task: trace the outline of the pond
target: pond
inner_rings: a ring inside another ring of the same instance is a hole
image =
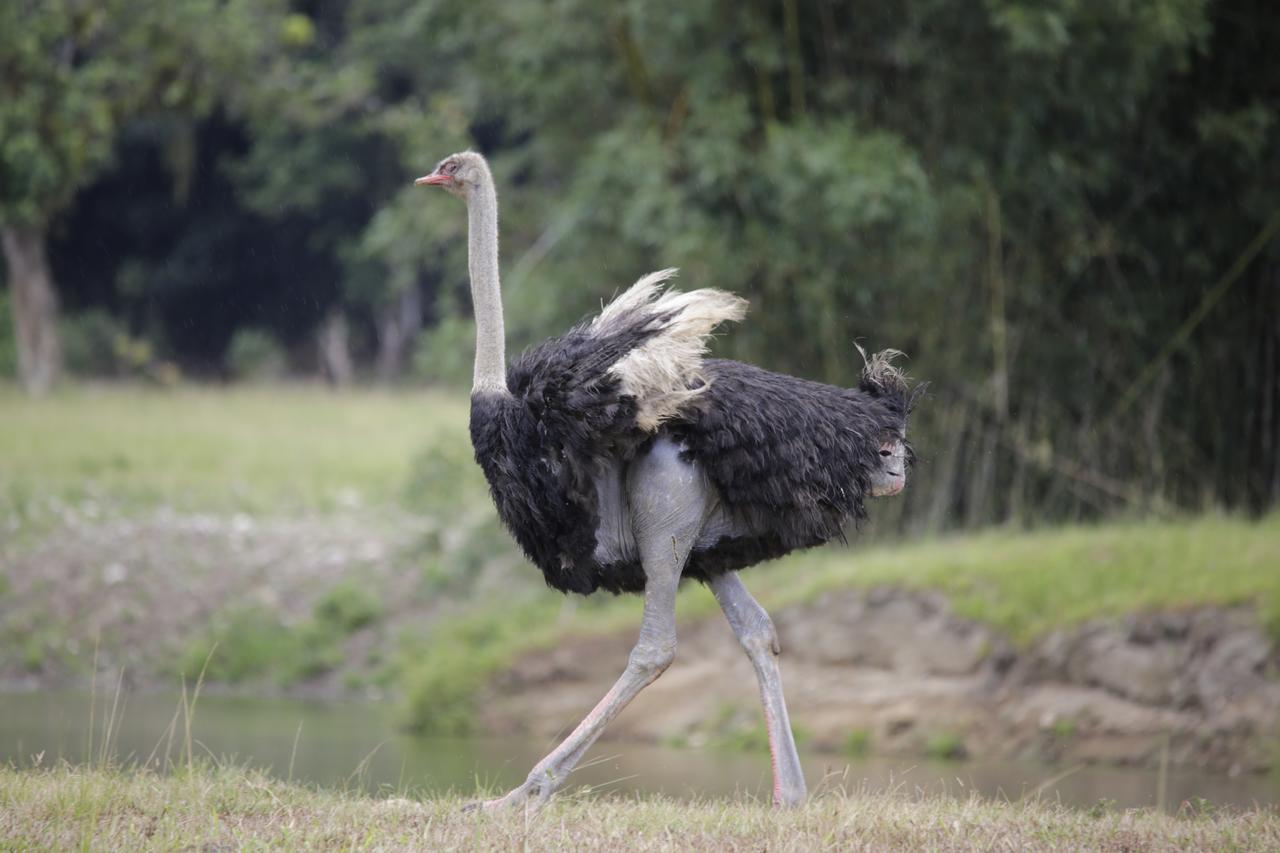
[[[192,723],[192,737],[196,754],[246,764],[285,778],[330,787],[405,790],[418,793],[473,792],[480,786],[502,791],[521,782],[531,766],[553,745],[537,739],[445,739],[412,737],[397,730],[390,707],[372,703],[334,703],[205,694],[200,698]],[[837,754],[801,754],[812,789],[833,785],[854,789],[944,792],[1016,799],[1038,789],[1046,797],[1084,808],[1106,798],[1122,808],[1157,805],[1159,774],[1151,770],[1105,767],[1052,768],[1041,765],[985,761],[933,762],[880,758],[850,760]],[[770,793],[769,756],[711,749],[679,749],[626,742],[597,743],[569,784],[624,794],[661,793],[679,798],[752,794],[767,799]],[[81,690],[0,694],[0,761],[28,767],[39,753],[44,764],[60,759],[78,763],[101,753],[104,720],[111,718],[110,701]],[[139,762],[168,753],[176,760],[183,752],[184,735],[178,695],[136,693],[121,695],[110,738],[111,752],[121,760]],[[1183,770],[1167,774],[1165,801],[1170,808],[1196,796],[1227,807],[1280,803],[1280,781],[1274,776],[1227,776]],[[96,721],[92,744],[88,735],[91,703]],[[178,723],[171,739],[167,734],[176,715]]]

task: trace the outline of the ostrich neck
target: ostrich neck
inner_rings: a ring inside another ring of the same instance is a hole
[[[507,393],[504,341],[504,324],[498,268],[498,233],[496,192],[491,179],[482,181],[469,205],[469,267],[474,314],[476,323],[476,346],[472,393],[496,392]]]

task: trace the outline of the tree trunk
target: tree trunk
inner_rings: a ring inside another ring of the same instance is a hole
[[[354,373],[350,353],[348,327],[345,315],[340,308],[334,308],[327,315],[321,325],[317,335],[320,362],[323,373],[332,386],[341,388],[351,385]]]
[[[45,247],[43,229],[0,225],[0,234],[7,266],[17,345],[19,379],[29,394],[41,394],[49,390],[58,377],[61,367],[61,349],[58,338],[58,305]]]
[[[400,377],[412,345],[422,325],[422,304],[421,293],[417,287],[409,287],[398,294],[380,309],[377,316],[378,352],[376,362],[376,373],[379,381],[388,382]]]

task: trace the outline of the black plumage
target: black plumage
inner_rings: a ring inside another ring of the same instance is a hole
[[[746,363],[709,359],[703,368],[710,384],[686,418],[668,427],[708,476],[725,505],[740,518],[750,535],[719,540],[712,548],[694,550],[684,575],[704,579],[842,537],[846,525],[865,519],[870,474],[880,466],[879,450],[886,437],[904,438],[912,398],[902,381],[882,383],[870,372],[855,390],[778,374]]]
[[[706,360],[701,369],[706,388],[654,434],[636,426],[637,401],[625,394],[610,368],[626,354],[662,332],[665,318],[637,313],[632,322],[614,323],[605,336],[585,323],[526,352],[508,367],[508,395],[479,393],[472,396],[471,433],[477,461],[485,473],[500,517],[551,587],[586,595],[600,588],[616,593],[643,590],[646,576],[634,551],[597,548],[602,530],[599,500],[600,478],[625,466],[659,436],[679,443],[684,456],[702,468],[735,523],[727,534],[697,545],[684,568],[684,577],[702,580],[843,536],[844,527],[865,517],[870,473],[880,464],[879,449],[886,437],[903,438],[913,399],[897,372],[873,357],[858,389],[847,389],[782,375],[731,360]]]
[[[624,325],[615,334],[595,335],[586,323],[576,327],[525,352],[507,369],[509,395],[486,393],[472,394],[470,428],[475,456],[487,479],[499,516],[530,560],[542,570],[548,584],[557,590],[588,594],[600,588],[615,592],[643,590],[645,576],[637,560],[602,565],[594,558],[599,517],[595,474],[614,459],[625,464],[650,437],[636,426],[637,400],[621,393],[621,381],[607,372],[614,363],[661,331],[662,325],[651,317]]]

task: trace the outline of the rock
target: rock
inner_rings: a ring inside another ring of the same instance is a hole
[[[863,595],[852,589],[824,595],[812,604],[786,609],[775,620],[784,648],[796,656],[830,665],[862,665],[914,674],[961,675],[975,673],[993,651],[1007,647],[993,632],[983,626],[955,618],[941,594],[877,590]]]
[[[1272,642],[1256,625],[1230,631],[1210,647],[1204,655],[1200,666],[1196,667],[1193,681],[1196,698],[1204,707],[1220,707],[1239,700],[1272,684],[1264,675],[1266,667],[1272,653]]]
[[[1074,650],[1068,668],[1076,682],[1100,686],[1118,696],[1151,705],[1168,705],[1179,692],[1178,688],[1188,655],[1180,648],[1171,642],[1138,643],[1130,642],[1121,629],[1114,628],[1096,632]]]

